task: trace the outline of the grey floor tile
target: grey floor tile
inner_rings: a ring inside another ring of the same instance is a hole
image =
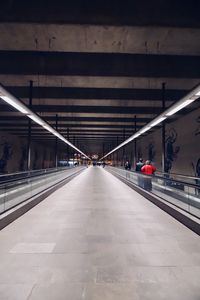
[[[135,285],[133,284],[124,284],[110,283],[104,284],[106,283],[102,284],[93,284],[87,285],[86,294],[85,299],[88,300],[116,300],[125,300],[123,299],[130,300],[140,300],[139,296],[137,294],[137,290]]]
[[[17,243],[10,251],[10,253],[51,253],[53,250],[55,246],[55,243]]]
[[[200,298],[200,287],[195,287],[191,285],[186,285],[182,282],[177,282],[177,281],[173,283],[158,283],[160,282],[152,283],[144,283],[138,284],[137,289],[137,294],[139,295],[139,299],[144,300],[169,300],[167,299],[176,300],[199,300]]]
[[[54,283],[52,284],[40,285],[36,285],[33,290],[31,295],[28,300],[47,300],[45,299],[52,300],[82,300],[84,299],[85,289],[84,285],[77,284],[63,283]]]
[[[0,299],[3,300],[27,300],[29,295],[30,295],[33,287],[32,285],[24,284],[0,284]]]

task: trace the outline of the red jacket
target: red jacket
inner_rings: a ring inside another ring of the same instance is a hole
[[[156,169],[154,166],[150,165],[144,165],[141,169],[142,173],[149,175],[155,174],[153,173],[157,170]]]

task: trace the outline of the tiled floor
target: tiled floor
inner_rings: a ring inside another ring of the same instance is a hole
[[[182,225],[100,167],[90,167],[81,174],[20,218],[0,232],[0,300],[103,300],[200,300],[200,237]]]

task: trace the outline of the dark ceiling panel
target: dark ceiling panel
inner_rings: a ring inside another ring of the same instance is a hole
[[[135,127],[132,125],[120,125],[116,124],[112,125],[108,124],[110,125],[104,124],[106,125],[102,125],[96,124],[98,125],[92,124],[80,124],[76,123],[78,124],[66,124],[66,130],[68,127],[71,131],[71,128],[75,128],[79,127],[86,128],[107,128],[114,129],[114,128],[123,130],[124,129],[132,129]],[[23,126],[22,127],[26,125],[18,124],[16,124],[17,127]],[[0,126],[0,127],[4,127],[8,125],[9,127],[9,125],[10,124],[5,125],[3,124],[1,125]],[[141,126],[137,126],[137,128],[141,128]],[[12,125],[10,125],[10,126],[14,126]]]
[[[72,133],[69,135],[69,139],[75,137],[76,139],[82,137],[80,138],[91,137],[124,137],[123,132],[119,133],[99,133],[92,133],[85,132],[81,133]],[[39,135],[46,137],[44,136],[51,135],[47,132],[41,131],[33,131],[32,134],[32,136],[41,136]],[[28,133],[23,130],[13,129],[9,129],[5,131],[15,134],[13,133],[20,134],[26,134]],[[67,137],[66,131],[64,135],[62,131],[58,131],[61,133],[66,137]],[[52,138],[56,139],[55,136],[52,135]],[[130,135],[134,133],[129,132],[129,136]],[[125,135],[128,136],[128,133]]]
[[[33,87],[33,98],[41,98],[54,99],[52,98],[61,99],[108,99],[131,100],[145,100],[162,101],[162,90],[156,89],[137,89],[105,88],[80,88],[74,87],[76,88],[68,87]],[[21,87],[8,86],[7,89],[17,97],[22,98],[28,98],[30,93],[29,87]],[[165,99],[172,101],[178,100],[185,95],[189,91],[185,90],[170,90],[166,89],[165,94]]]
[[[132,54],[102,53],[90,53],[50,52],[28,51],[0,51],[0,74],[15,74],[56,75],[72,75],[95,76],[105,76],[148,77],[166,77],[189,78],[200,78],[200,56],[187,56],[165,55]]]
[[[32,105],[32,110],[39,113],[40,112],[44,112],[49,113],[47,112],[60,113],[70,112],[75,113],[86,113],[105,114],[109,113],[112,114],[158,114],[161,112],[161,108],[157,107],[134,107],[106,106],[79,106],[65,105],[67,106],[61,105]],[[1,105],[0,107],[0,111],[4,112],[8,112],[13,110],[12,108],[5,105]],[[98,117],[97,116],[96,121],[98,121]]]
[[[164,1],[158,0],[150,1],[146,0],[138,1],[133,1],[129,0],[125,1],[103,0],[99,1],[85,0],[75,0],[71,1],[61,0],[54,1],[54,0],[43,1],[39,0],[32,1],[20,0],[14,0],[10,1],[6,0],[1,0],[0,21],[9,22],[28,22],[51,23],[93,24],[113,25],[154,26],[199,27],[200,25],[199,13],[200,7],[199,1],[192,0],[188,1],[178,1],[172,0]]]
[[[151,118],[141,118],[137,117],[129,118],[130,117],[123,118],[119,116],[120,117],[98,117],[98,123],[105,122],[120,122],[131,123],[136,121],[136,123],[146,123],[151,121]],[[97,122],[97,118],[95,117],[68,117],[58,116],[58,123],[60,122],[64,123],[65,122],[89,122],[89,123],[93,122]],[[0,119],[0,124],[4,122],[9,120],[10,122],[15,121],[21,122],[25,122],[26,123],[28,122],[28,118],[27,117],[19,116],[11,116],[13,117],[5,116],[1,116]],[[54,121],[55,123],[56,117],[57,116],[45,116],[43,117],[46,121],[50,122]],[[83,124],[78,125],[81,126],[85,124]],[[101,124],[98,126],[102,126]],[[93,125],[94,127],[97,125]]]

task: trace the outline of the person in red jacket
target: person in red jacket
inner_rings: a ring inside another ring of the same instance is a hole
[[[145,163],[145,165],[141,168],[141,172],[146,175],[153,175],[156,170],[157,169],[153,166],[152,166],[150,161],[148,159]],[[152,189],[152,180],[151,176],[145,176],[144,181],[144,189],[148,190],[149,191],[153,190]]]
[[[153,166],[152,166],[150,161],[148,159],[145,163],[145,164],[141,169],[142,173],[149,175],[155,174],[154,173],[156,170],[157,169]]]

